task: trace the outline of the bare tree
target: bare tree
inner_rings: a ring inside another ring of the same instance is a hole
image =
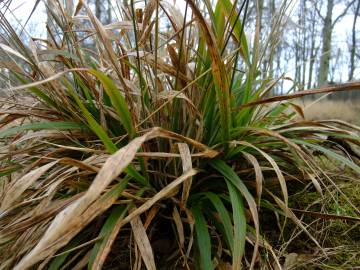
[[[313,87],[312,82],[314,70],[314,66],[316,58],[319,48],[316,43],[317,31],[317,22],[319,22],[315,19],[318,17],[316,12],[314,8],[310,8],[309,17],[310,15],[308,22],[310,32],[309,35],[309,62],[308,75],[307,88],[309,89]],[[318,1],[317,3],[314,3],[314,5],[317,5]]]
[[[99,0],[95,0],[95,16],[100,20],[102,16],[102,9],[101,2],[103,1]]]
[[[352,27],[352,41],[350,51],[350,64],[349,77],[349,81],[353,80],[355,67],[355,62],[356,44],[356,25],[357,19],[359,15],[360,9],[360,1],[358,1],[356,7],[354,14],[353,24]]]
[[[320,10],[317,10],[319,17],[324,21],[322,32],[322,40],[323,44],[322,48],[322,52],[320,60],[320,65],[318,73],[318,84],[319,86],[327,84],[330,64],[331,54],[332,31],[337,22],[340,21],[343,16],[345,16],[348,10],[353,4],[355,0],[350,1],[346,6],[341,14],[333,20],[333,11],[335,4],[334,0],[327,0],[327,4],[326,15],[325,17],[322,16]]]
[[[94,1],[95,9],[95,16],[102,22],[107,24],[111,22],[112,15],[111,0],[105,0],[107,1],[100,0],[96,0]]]
[[[322,48],[322,52],[320,60],[320,65],[318,75],[318,85],[323,85],[327,83],[327,79],[328,77],[331,53],[331,49],[332,29],[332,16],[334,5],[334,0],[328,0],[327,3],[327,10],[325,18],[321,16],[320,12],[319,11],[320,18],[322,18],[324,22],[323,26],[322,35],[322,41],[323,43]]]

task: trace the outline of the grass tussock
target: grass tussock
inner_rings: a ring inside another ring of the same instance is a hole
[[[288,102],[294,95],[263,99],[280,78],[271,78],[261,72],[263,52],[275,44],[261,44],[257,27],[253,42],[249,42],[245,30],[249,1],[222,0],[202,8],[192,0],[187,1],[185,13],[179,11],[165,1],[148,0],[142,12],[136,11],[133,1],[127,6],[118,6],[116,10],[120,16],[111,24],[103,25],[94,15],[84,0],[73,9],[64,7],[61,1],[53,1],[48,13],[53,17],[47,40],[29,38],[27,43],[20,39],[13,27],[1,14],[0,26],[4,41],[0,48],[6,56],[1,62],[4,92],[15,94],[1,100],[0,115],[1,176],[0,201],[0,260],[2,269],[83,269],[143,269],[191,269],[258,268],[283,267],[281,259],[288,249],[279,248],[290,239],[281,237],[277,241],[267,233],[268,225],[279,224],[270,230],[281,236],[290,223],[322,254],[327,254],[313,230],[305,224],[303,214],[292,207],[290,200],[299,187],[306,187],[322,196],[327,193],[330,186],[341,193],[332,176],[316,155],[343,164],[354,174],[360,174],[360,167],[344,152],[335,147],[340,142],[359,145],[358,127],[339,121],[297,121],[296,114],[304,114],[300,107]],[[279,27],[272,35],[279,35],[287,6],[285,1],[273,23]],[[327,143],[327,136],[337,137],[337,143]],[[327,209],[319,208],[314,214],[327,214]],[[161,27],[164,20],[171,26],[168,30]],[[349,203],[353,212],[359,214],[356,205]],[[304,91],[297,95],[307,95],[313,93]]]

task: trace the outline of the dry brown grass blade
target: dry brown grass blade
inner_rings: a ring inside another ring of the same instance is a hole
[[[37,181],[41,176],[58,162],[59,161],[55,161],[50,163],[36,169],[32,170],[31,171],[20,178],[10,183],[10,186],[6,188],[5,196],[2,200],[0,209],[1,211],[5,211],[12,206],[13,203],[20,197],[23,192]]]
[[[189,241],[186,253],[186,257],[189,257],[190,255],[191,250],[193,245],[194,239],[194,230],[195,220],[193,216],[191,211],[187,209],[185,209],[185,212],[187,216],[188,222],[190,228],[190,232]]]
[[[0,128],[2,128],[8,124],[11,123],[20,118],[22,118],[25,116],[18,114],[12,114],[10,115],[6,115],[6,116],[1,118],[0,123]]]
[[[93,153],[102,154],[106,151],[102,150],[92,149],[93,148],[79,147],[69,146],[53,143],[49,142],[45,142],[46,144],[57,147],[61,149],[64,149],[77,151],[87,153]],[[31,136],[31,138],[44,135],[44,136],[47,135],[42,133],[44,132],[37,132],[39,133],[34,136]],[[55,135],[59,133],[52,133],[54,134],[49,134],[49,137],[55,136],[56,137]],[[62,134],[60,134],[59,138],[63,138]],[[27,135],[33,135],[33,133],[29,134]]]
[[[9,115],[7,116],[23,116],[21,117],[29,116],[33,116],[45,119],[53,119],[54,117],[54,115],[58,114],[57,112],[49,110],[38,110],[34,109],[30,111],[28,110],[6,110],[0,111],[0,115],[7,114]],[[4,122],[3,121],[2,119],[0,123]]]
[[[188,83],[189,83],[193,80],[185,75],[187,74],[181,73],[183,72],[177,70],[178,67],[165,63],[161,58],[155,59],[154,55],[150,53],[145,53],[142,58],[144,62],[161,71],[174,77],[178,76],[180,79]],[[130,53],[127,55],[131,55]]]
[[[79,13],[83,5],[83,2],[80,0],[79,0],[75,8],[74,15],[75,16]]]
[[[147,229],[151,223],[158,213],[160,208],[161,207],[159,207],[155,205],[155,206],[151,208],[151,209],[147,214],[146,219],[144,224],[144,228]]]
[[[180,248],[182,249],[184,248],[185,238],[184,234],[184,230],[180,214],[177,208],[178,207],[174,207],[172,216],[174,220],[176,226],[178,237]]]
[[[171,60],[173,66],[177,68],[177,72],[181,74],[186,74],[186,63],[179,57],[177,52],[175,46],[171,44],[170,43],[167,47],[167,50]],[[181,85],[181,89],[182,88],[186,86],[186,82],[184,80],[180,80]]]
[[[63,164],[70,165],[73,167],[76,167],[84,171],[95,172],[99,172],[99,168],[93,166],[85,162],[84,162],[70,158],[63,158],[59,160],[59,163]]]
[[[38,80],[32,83],[26,84],[22,84],[18,86],[6,88],[4,89],[0,89],[0,91],[4,91],[5,92],[10,91],[8,92],[14,91],[31,88],[31,87],[35,87],[46,83],[54,81],[60,78],[66,74],[75,71],[85,71],[89,69],[81,68],[73,68],[75,69],[70,69],[54,74],[51,76],[43,80]]]
[[[189,104],[192,110],[199,114],[198,110],[194,104],[184,93],[179,93],[178,91],[168,90],[170,91],[165,91],[160,93],[159,96],[160,99],[172,99],[176,98],[183,99]]]
[[[35,246],[33,250],[22,259],[13,269],[27,269],[47,257],[54,255],[56,251],[62,247],[66,244],[78,233],[92,221],[96,217],[101,214],[112,206],[118,198],[117,198],[116,194],[110,197],[106,194],[97,200],[92,203],[84,212],[78,215],[74,216],[66,216],[66,211],[70,208],[76,208],[78,200],[71,204],[56,216],[55,220],[61,215],[65,213],[64,217],[69,218],[70,220],[69,225],[66,229],[62,231],[63,234],[57,236],[56,240],[53,242],[49,242],[47,247],[46,247],[38,253],[35,253],[35,257],[29,257],[34,254],[34,250],[38,252],[39,243]],[[49,228],[53,227],[54,221],[45,233],[42,239],[41,237],[40,244],[44,237],[48,235]]]
[[[134,250],[135,256],[133,265],[131,269],[134,270],[141,270],[142,264],[141,255],[138,254],[140,253],[138,248],[136,244],[136,241],[134,244]]]
[[[179,33],[183,31],[179,29],[182,29],[184,18],[183,13],[175,6],[170,3],[166,1],[161,1],[160,4],[161,7],[165,13],[170,22],[172,26],[172,27],[177,34],[176,37],[177,42],[180,44],[181,38],[181,34]]]
[[[133,29],[133,23],[130,21],[123,21],[119,22],[115,22],[110,24],[104,25],[103,24],[103,29],[107,30],[106,31],[107,36],[110,40],[117,41],[119,40],[119,36],[115,34],[113,30],[120,30],[121,32],[121,36],[125,34],[126,32],[134,30]],[[84,24],[83,20],[89,20],[91,21],[89,17],[87,16],[78,16],[74,17],[73,22],[79,27],[78,31],[82,31],[87,32],[92,34],[96,34],[96,28],[88,28],[84,29],[82,28]],[[137,24],[138,29],[142,29],[142,25],[141,24]],[[44,52],[43,50],[38,52],[41,54],[46,53],[46,51]]]
[[[195,140],[185,136],[176,133],[168,130],[161,129],[159,128],[160,135],[158,136],[161,136],[165,138],[170,138],[185,142],[186,143],[202,151],[201,156],[209,158],[213,158],[219,155],[219,152],[218,152],[199,142]]]
[[[76,227],[78,220],[72,217],[81,216],[88,207],[92,203],[96,200],[112,180],[120,174],[130,163],[134,158],[136,153],[142,144],[146,141],[157,136],[161,133],[159,129],[153,129],[142,136],[135,139],[108,158],[86,193],[78,200],[69,206],[56,216],[44,235],[32,251],[23,258],[15,268],[16,269],[25,269],[33,265],[42,260],[46,257],[56,252],[58,248],[67,243],[67,241],[60,241],[67,232],[72,231],[73,227]],[[54,243],[58,243],[55,246]]]
[[[333,119],[329,120],[320,120],[319,123],[323,123],[327,124],[331,123],[332,124],[336,124],[352,129],[357,131],[360,132],[360,127],[356,125],[351,124],[341,120],[336,119]]]
[[[198,171],[194,169],[192,169],[186,172],[178,178],[173,181],[162,189],[156,194],[151,198],[135,210],[128,215],[122,222],[123,225],[129,222],[135,217],[141,214],[149,209],[158,201],[162,199],[167,197],[168,195],[172,193],[175,188],[186,180],[190,177],[194,176]]]
[[[77,261],[77,263],[73,266],[72,270],[81,270],[85,268],[86,268],[86,266],[89,260],[91,253],[91,251],[88,251],[82,259]],[[62,270],[67,268],[64,267]]]
[[[0,43],[0,49],[15,56],[16,56],[31,65],[31,61],[30,63],[29,60],[21,54],[12,48],[2,43]]]
[[[261,195],[262,195],[263,183],[264,178],[263,176],[261,167],[257,159],[252,155],[248,153],[244,152],[242,153],[244,156],[252,165],[253,165],[255,173],[256,187],[257,194],[258,200],[257,199],[258,205],[260,205]]]
[[[144,11],[143,22],[143,29],[145,29],[145,28],[150,22],[152,15],[155,10],[158,0],[150,0],[147,4]]]
[[[142,222],[139,216],[134,217],[130,222],[135,240],[138,247],[143,260],[147,269],[150,270],[156,270],[155,260],[150,242],[147,236],[146,231]]]
[[[312,182],[314,186],[317,191],[321,196],[322,198],[323,196],[323,192],[320,184],[318,180],[313,174],[309,173],[307,173],[307,174]]]
[[[36,224],[52,216],[61,211],[65,207],[80,197],[83,194],[80,194],[67,199],[60,201],[53,202],[49,205],[41,210],[41,212],[35,209],[23,214],[22,216],[10,224],[6,225],[1,228],[0,239],[0,243],[5,237],[5,239],[9,236],[15,235],[16,233],[23,232],[27,229]]]
[[[96,257],[92,266],[92,270],[101,270],[106,259],[111,250],[111,248],[121,228],[122,228],[121,219],[119,219],[112,230],[110,234],[107,238],[105,244],[101,246],[97,253]]]
[[[172,44],[169,44],[166,48],[168,52],[170,58],[172,62],[172,65],[179,68],[179,61],[177,53],[175,48],[173,47],[176,47]]]
[[[182,143],[178,143],[178,146],[182,161],[182,164],[183,172],[185,172],[191,169],[192,169],[192,162],[190,150],[187,144]],[[192,179],[191,177],[185,181],[183,185],[183,189],[181,201],[181,206],[184,207],[186,206],[186,203],[189,196],[192,183]]]
[[[272,166],[275,172],[281,187],[281,191],[282,191],[286,207],[288,206],[288,192],[286,184],[286,181],[283,174],[278,165],[272,157],[265,152],[260,149],[254,145],[249,143],[245,141],[235,141],[231,143],[247,146],[252,148],[259,152]]]
[[[302,119],[305,119],[305,115],[303,110],[302,107],[294,103],[289,102],[289,105],[300,115]]]
[[[156,159],[173,158],[177,158],[181,157],[181,155],[176,153],[158,152],[139,152],[135,155],[138,157],[145,157],[151,159]],[[202,152],[200,152],[192,154],[191,157],[195,158],[195,157],[199,158],[200,157],[205,157],[205,158],[209,156],[209,153],[206,151]],[[85,149],[84,152],[86,152]],[[98,151],[101,152],[103,151]],[[93,152],[95,152],[94,150]]]
[[[147,41],[149,38],[152,31],[153,27],[155,24],[155,23],[153,20],[150,25],[146,28],[139,40],[139,47],[144,46]]]
[[[253,106],[263,104],[281,101],[285,101],[310,95],[335,92],[350,91],[358,91],[360,88],[360,82],[349,82],[351,83],[346,83],[335,86],[331,86],[314,89],[299,91],[292,94],[278,96],[274,96],[269,98],[262,99],[252,102],[247,103],[239,107],[234,109],[234,111],[238,111],[244,108]]]

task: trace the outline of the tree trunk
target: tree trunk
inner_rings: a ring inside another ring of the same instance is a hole
[[[326,84],[327,84],[329,70],[331,53],[331,49],[332,29],[332,16],[334,5],[334,0],[328,0],[327,5],[327,11],[322,32],[322,42],[323,40],[322,52],[320,60],[320,65],[318,75],[318,86],[322,86]]]
[[[262,25],[263,18],[264,6],[264,0],[258,0],[257,5],[258,3],[259,14],[260,30],[260,35],[262,32],[263,23]]]
[[[110,24],[112,20],[112,9],[111,0],[108,0],[107,3],[108,3],[107,10],[107,24]]]
[[[274,24],[274,18],[276,10],[275,7],[275,0],[270,0],[269,7],[270,5],[270,19]],[[272,52],[270,52],[270,58],[269,61],[270,61],[269,66],[269,71],[270,73],[269,75],[272,79],[274,75],[274,57],[275,56],[271,55]],[[273,54],[275,54],[276,56],[277,50],[276,45],[274,45],[275,49],[274,48]],[[272,50],[273,45],[271,43],[271,47],[270,50]],[[276,41],[272,41],[272,43],[276,43]],[[274,26],[272,25],[271,27],[273,28]]]
[[[312,88],[312,82],[314,67],[315,60],[317,53],[317,49],[315,48],[316,44],[316,32],[315,23],[316,15],[315,11],[312,11],[312,17],[311,15],[312,20],[310,22],[310,27],[311,31],[310,36],[310,43],[311,41],[310,48],[310,57],[308,75],[308,79],[307,88],[310,89]]]
[[[101,5],[101,0],[95,0],[95,15],[97,18],[98,19],[101,21],[102,12]]]
[[[264,6],[264,0],[257,0],[256,2],[256,6],[258,11],[259,25],[259,35],[260,45],[262,40],[263,34],[263,30],[262,32],[263,26]],[[261,68],[263,79],[266,75],[266,68],[268,63],[267,62],[265,57],[265,61],[262,61],[262,64]],[[261,52],[261,49],[260,50]]]
[[[306,72],[307,64],[307,60],[308,52],[306,44],[307,39],[306,20],[307,13],[306,4],[306,0],[302,0],[304,1],[301,1],[301,11],[302,19],[301,17],[302,36],[302,78],[301,85],[303,90],[305,88]]]
[[[350,53],[350,64],[349,77],[349,81],[353,80],[354,73],[355,67],[355,61],[356,43],[356,27],[357,17],[359,16],[360,6],[360,1],[358,1],[356,9],[354,15],[354,17],[352,29],[352,41]]]

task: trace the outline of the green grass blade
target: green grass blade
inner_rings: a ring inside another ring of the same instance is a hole
[[[23,168],[21,167],[23,166],[14,166],[16,167],[12,167],[8,169],[1,169],[0,172],[0,178],[1,180],[5,180],[7,178],[3,178],[1,177],[9,175],[11,174]]]
[[[91,109],[95,111],[96,109],[93,103],[94,98],[93,97],[89,89],[86,85],[82,78],[79,75],[75,74],[74,74],[74,81],[82,91],[87,101],[91,107]]]
[[[196,238],[199,249],[200,255],[201,265],[201,269],[206,270],[212,270],[213,266],[211,258],[211,241],[206,221],[199,207],[195,207],[191,209],[195,220],[195,224]]]
[[[224,230],[226,239],[228,243],[230,249],[233,253],[233,228],[228,210],[225,207],[219,196],[211,192],[209,192],[205,194],[206,196],[214,206],[216,210],[220,217]]]
[[[62,250],[63,252],[63,254],[56,257],[52,260],[50,266],[49,265],[49,270],[56,270],[61,269],[61,267],[66,261],[71,252],[65,252],[68,250],[72,250],[72,249],[77,247],[81,242],[81,236],[83,235],[79,235],[79,237],[76,237],[69,242]]]
[[[69,92],[74,99],[77,104],[82,112],[91,129],[99,138],[103,143],[108,151],[112,153],[116,152],[117,148],[116,146],[111,140],[107,134],[103,129],[100,124],[96,121],[92,115],[87,109],[82,102],[77,94],[73,89],[71,84],[66,80],[64,80],[65,85],[66,85]]]
[[[257,206],[254,198],[247,188],[243,182],[231,167],[229,166],[223,161],[219,159],[215,159],[210,161],[210,165],[220,173],[223,175],[226,181],[234,186],[244,197],[249,207],[257,233],[256,236],[256,241],[253,254],[251,265],[255,263],[256,256],[259,243],[259,231],[260,227]],[[241,228],[241,223],[234,225]],[[240,218],[236,217],[236,221],[240,222]],[[242,252],[241,251],[240,246],[238,252]],[[238,205],[234,205],[237,207],[242,207]],[[234,203],[239,203],[238,201]],[[239,256],[240,253],[236,255]],[[237,237],[241,237],[240,235]],[[234,248],[235,250],[235,245]]]
[[[42,100],[49,106],[54,108],[58,108],[57,104],[46,94],[38,88],[36,87],[30,87],[29,90],[35,95]],[[29,82],[21,76],[18,74],[14,72],[14,76],[24,85],[28,84]]]
[[[0,138],[2,138],[10,136],[26,130],[60,130],[81,129],[86,129],[88,128],[84,125],[80,123],[70,122],[36,122],[38,123],[25,124],[17,127],[13,127],[0,132]]]
[[[147,179],[142,175],[131,165],[129,165],[125,170],[126,173],[130,176],[134,178],[137,182],[143,186],[148,186],[150,185],[148,179]]]
[[[112,154],[116,152],[118,149],[116,145],[115,145],[101,126],[94,118],[81,101],[77,94],[75,92],[72,88],[72,86],[66,81],[64,81],[67,86],[68,90],[72,96],[83,113],[85,118],[87,121],[91,130],[98,136],[103,143],[108,152]],[[147,186],[149,185],[147,180],[132,167],[132,165],[129,165],[125,172],[131,176],[138,181],[141,185],[145,185]]]
[[[250,65],[250,58],[247,39],[245,33],[241,30],[242,28],[242,24],[240,20],[236,20],[236,12],[233,12],[234,7],[230,0],[222,0],[217,2],[216,13],[215,11],[216,19],[217,20],[223,20],[220,18],[223,18],[224,14],[229,19],[231,27],[232,26],[234,26],[233,36],[237,39],[237,41],[240,45],[240,54],[246,64]]]
[[[29,90],[34,94],[40,98],[42,100],[48,105],[54,108],[58,108],[58,107],[54,101],[47,95],[42,91],[39,89],[35,87],[30,87]]]
[[[122,218],[125,215],[126,211],[126,206],[124,205],[119,205],[114,208],[103,226],[98,236],[102,239],[96,243],[92,249],[88,265],[88,269],[92,269],[94,263],[99,251],[104,248],[110,236],[112,231],[116,225],[118,220]]]
[[[94,75],[100,80],[104,87],[104,89],[110,98],[111,102],[117,113],[119,117],[121,122],[125,128],[131,138],[133,137],[135,133],[135,129],[133,124],[132,121],[131,115],[124,97],[123,97],[113,81],[104,74],[98,71],[94,70],[90,70],[89,72]]]
[[[228,187],[231,200],[233,216],[234,224],[234,230],[233,245],[234,247],[232,259],[233,259],[233,269],[241,269],[241,262],[245,251],[246,233],[246,226],[247,226],[246,222],[245,209],[242,201],[242,197],[238,190],[234,186],[234,185],[229,182],[227,182]]]
[[[231,114],[231,102],[229,85],[226,67],[221,56],[218,48],[216,42],[216,37],[214,32],[210,28],[198,7],[193,0],[188,0],[189,5],[192,9],[194,16],[198,19],[199,25],[208,46],[209,55],[211,58],[211,69],[213,77],[214,85],[216,90],[217,98],[219,109],[220,117],[221,121],[220,121],[222,136],[224,142],[228,142],[230,137],[230,129],[232,125]]]

